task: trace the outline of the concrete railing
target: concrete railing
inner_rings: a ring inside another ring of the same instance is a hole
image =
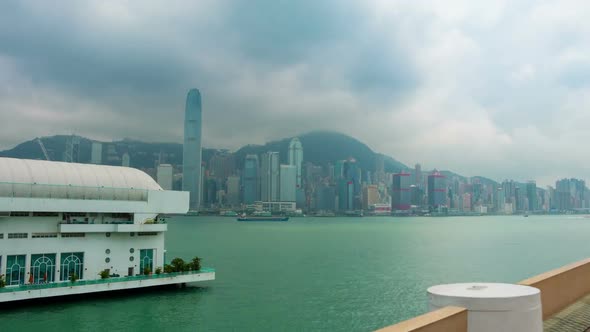
[[[442,331],[467,332],[467,309],[458,307],[448,306],[422,315],[379,330],[376,332],[438,332]]]
[[[586,259],[527,279],[520,282],[519,285],[531,286],[537,288],[541,291],[541,300],[542,304],[543,320],[546,320],[556,313],[562,310],[582,297],[590,293],[590,259]]]
[[[538,288],[541,292],[542,314],[544,321],[586,295],[590,294],[590,258],[521,281],[519,285],[528,286]],[[444,332],[448,331],[467,332],[468,310],[464,308],[449,306],[378,330],[378,332]]]

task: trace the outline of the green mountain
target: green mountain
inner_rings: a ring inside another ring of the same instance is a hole
[[[298,136],[304,149],[304,162],[310,162],[316,165],[326,165],[342,159],[354,158],[358,161],[362,169],[374,171],[375,169],[377,154],[365,144],[352,137],[338,133],[317,131]],[[140,168],[152,173],[158,161],[174,165],[180,169],[182,162],[182,144],[176,143],[153,143],[127,139],[118,141],[102,142],[102,163],[108,165],[121,165],[123,154],[128,153],[130,157],[132,167]],[[282,164],[287,162],[288,146],[292,138],[291,137],[261,145],[246,145],[235,152],[237,166],[241,167],[246,154],[259,154],[269,151],[279,151]],[[45,159],[40,145],[36,138],[22,143],[9,150],[0,151],[0,156],[7,157],[30,159]],[[72,138],[66,135],[57,135],[55,136],[41,138],[51,160],[63,160],[67,140]],[[79,163],[90,163],[92,140],[79,136]],[[407,168],[407,166],[388,156],[383,156],[386,172],[396,172]],[[210,159],[218,150],[203,148],[203,162],[208,163]]]
[[[376,164],[377,154],[373,151],[365,144],[352,137],[340,133],[321,131],[314,131],[298,136],[303,148],[304,162],[311,162],[316,165],[326,165],[329,163],[350,158],[355,158],[362,169],[367,170],[374,171]],[[247,154],[260,154],[269,151],[274,151],[279,152],[281,163],[287,163],[288,159],[288,149],[290,141],[294,137],[290,137],[276,141],[270,142],[264,145],[247,145],[235,152],[239,166],[242,165],[244,159]],[[407,168],[407,166],[388,156],[384,156],[385,171],[392,172],[397,172]]]

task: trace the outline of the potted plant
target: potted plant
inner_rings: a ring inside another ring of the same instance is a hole
[[[161,267],[157,267],[155,271],[156,274],[159,275],[162,273],[162,269]]]
[[[78,279],[78,277],[76,273],[71,273],[70,276],[69,280],[73,283],[75,283]]]
[[[0,288],[4,288],[6,286],[6,282],[4,278],[4,275],[0,275]]]
[[[106,279],[110,277],[110,271],[109,269],[106,269],[102,270],[99,274],[99,275],[101,278],[102,279]]]
[[[146,265],[144,268],[144,272],[143,270],[144,275],[150,275],[152,274],[152,270],[150,265]]]

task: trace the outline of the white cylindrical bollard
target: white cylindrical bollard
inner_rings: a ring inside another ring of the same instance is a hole
[[[526,286],[498,283],[462,283],[435,286],[428,288],[430,310],[435,310],[447,306],[457,306],[466,308],[468,312],[468,332],[543,332],[543,325],[540,292],[537,288]]]

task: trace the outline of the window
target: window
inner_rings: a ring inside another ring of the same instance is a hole
[[[141,249],[140,252],[140,273],[145,273],[147,268],[150,272],[153,272],[153,267],[154,249]]]
[[[15,217],[27,217],[31,214],[28,212],[11,212],[10,216]]]
[[[25,267],[26,255],[7,255],[6,278],[6,285],[15,285],[24,284],[25,280]]]
[[[17,239],[28,238],[28,233],[8,233],[8,239]]]
[[[56,212],[33,212],[33,216],[41,216],[56,217],[60,215]]]
[[[67,216],[72,217],[86,217],[87,215],[86,213],[78,212],[72,212],[68,213],[63,213]]]
[[[81,237],[85,237],[85,233],[63,233],[62,232],[61,237],[64,238]]]
[[[32,233],[32,238],[55,238],[57,237],[57,233]]]
[[[31,257],[31,271],[32,279],[34,283],[42,283],[53,282],[55,279],[55,270],[56,254],[32,254]]]
[[[4,233],[0,233],[0,239],[3,239],[4,237]]]
[[[155,236],[159,234],[156,232],[138,232],[137,235],[140,236]]]
[[[80,252],[74,253],[61,253],[61,268],[60,277],[62,281],[69,280],[70,276],[75,274],[79,279],[83,279],[84,257],[84,253]]]

